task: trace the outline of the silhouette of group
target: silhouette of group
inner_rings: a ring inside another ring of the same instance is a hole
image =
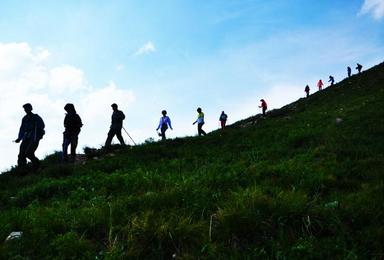
[[[317,81],[317,86],[319,91],[323,89],[324,84],[322,80],[323,79],[319,79],[318,83]],[[330,83],[330,86],[333,86],[335,82],[335,78],[331,75],[330,74],[328,82]],[[305,94],[306,92],[306,97],[309,97],[310,88],[309,85],[306,85],[304,89]],[[358,74],[360,74],[363,67],[361,64],[357,63],[356,69],[358,72]],[[349,79],[352,75],[352,71],[351,67],[348,66],[347,69],[347,75]]]
[[[31,103],[27,103],[22,106],[26,114],[22,119],[18,137],[14,142],[18,143],[21,141],[17,163],[19,167],[24,167],[27,163],[27,159],[31,160],[32,168],[35,170],[39,168],[40,163],[39,159],[35,156],[35,152],[39,145],[40,140],[42,139],[45,133],[45,125],[43,120],[38,114],[32,113],[33,109]],[[76,150],[78,143],[78,137],[81,131],[83,124],[81,118],[77,113],[74,105],[68,102],[63,108],[67,112],[64,119],[64,126],[62,150],[62,162],[73,162],[76,157]],[[110,129],[105,142],[105,149],[111,145],[112,139],[116,136],[122,146],[126,145],[121,133],[123,126],[123,121],[125,117],[124,113],[118,109],[118,105],[114,102],[111,106],[113,111],[112,113]],[[168,111],[164,110],[160,113],[162,114],[156,131],[160,130],[158,134],[164,142],[166,139],[166,130],[169,128],[173,130],[170,117],[166,115]],[[202,128],[205,123],[203,110],[199,106],[197,109],[197,119],[193,122],[193,126],[197,123],[198,136],[206,135],[206,133]],[[226,126],[228,116],[223,110],[219,118],[222,131]],[[262,109],[262,116],[265,117],[267,108],[267,104],[264,99],[260,99],[261,105],[258,107]],[[330,86],[334,86],[335,78],[330,74],[329,78]],[[321,78],[317,83],[320,92],[324,84]],[[309,84],[305,86],[306,97],[309,96],[310,89]],[[360,74],[363,66],[357,62],[356,68]],[[351,69],[348,65],[347,70],[348,77],[351,77]],[[71,146],[70,155],[68,157],[68,147]]]

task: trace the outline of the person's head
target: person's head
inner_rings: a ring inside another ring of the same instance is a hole
[[[162,110],[162,112],[161,112],[163,116],[166,116],[167,112],[166,110]]]
[[[202,111],[202,110],[199,106],[197,109],[198,114],[199,113],[203,112]]]
[[[260,102],[265,102],[264,99],[260,99]]]
[[[77,112],[75,110],[75,109],[74,105],[72,103],[68,103],[64,106],[64,110],[69,113]]]
[[[222,115],[223,114],[226,112],[222,111]]]
[[[118,109],[118,105],[115,103],[114,102],[111,106],[114,111],[116,111]]]
[[[33,109],[31,104],[29,103],[27,103],[23,105],[24,111],[28,114],[32,112],[32,108]]]

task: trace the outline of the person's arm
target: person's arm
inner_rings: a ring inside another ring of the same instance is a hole
[[[24,119],[23,117],[22,123],[20,127],[18,137],[15,141],[17,143],[18,143],[23,139],[25,132],[25,126]]]
[[[82,120],[81,119],[79,115],[77,113],[77,127],[80,128],[83,126]]]
[[[173,130],[171,123],[171,121],[169,117],[167,118],[168,120],[168,124],[171,130]]]
[[[121,114],[120,112],[121,120],[123,120],[125,119],[125,114],[121,111],[120,110]]]
[[[162,118],[160,118],[159,124],[157,128],[155,129],[158,130],[159,130],[162,124]]]

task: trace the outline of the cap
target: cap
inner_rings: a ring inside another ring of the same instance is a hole
[[[28,109],[32,110],[32,105],[29,103],[27,103],[23,105],[24,110],[25,109]]]

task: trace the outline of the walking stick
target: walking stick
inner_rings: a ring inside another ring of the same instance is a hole
[[[128,136],[132,141],[134,144],[135,145],[137,144],[135,142],[129,134],[124,127],[122,127],[124,131],[125,131]]]

